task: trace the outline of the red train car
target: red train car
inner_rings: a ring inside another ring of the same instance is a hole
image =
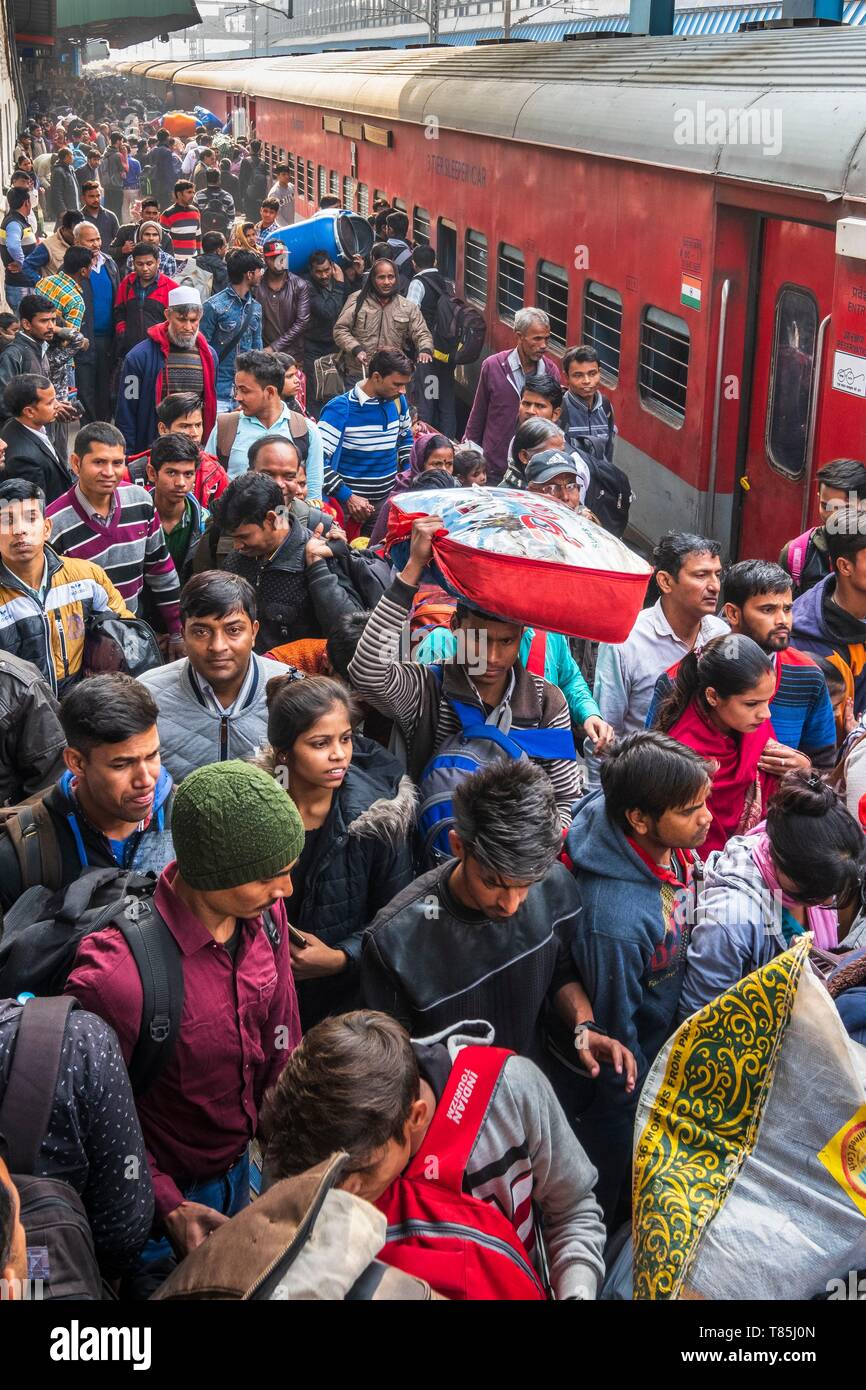
[[[813,514],[815,468],[835,457],[866,455],[866,34],[843,28],[773,31],[707,38],[602,39],[573,43],[322,54],[228,63],[127,66],[155,92],[172,83],[179,105],[201,103],[255,127],[272,159],[292,166],[300,215],[312,213],[323,193],[339,193],[345,205],[366,215],[379,192],[407,209],[415,239],[433,241],[442,267],[487,315],[489,351],[512,345],[512,315],[523,305],[541,305],[551,317],[554,351],[583,340],[596,345],[620,430],[616,455],[635,487],[632,524],[650,540],[672,525],[718,535],[729,555],[775,555]]]

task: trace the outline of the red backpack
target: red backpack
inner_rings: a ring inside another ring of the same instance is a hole
[[[510,1221],[496,1206],[462,1192],[464,1172],[504,1064],[513,1053],[493,1047],[469,1046],[460,1050],[420,1150],[402,1174],[375,1203],[388,1219],[387,1241],[378,1258],[396,1268],[426,1280],[435,1291],[455,1300],[545,1300],[546,1294],[524,1246]]]

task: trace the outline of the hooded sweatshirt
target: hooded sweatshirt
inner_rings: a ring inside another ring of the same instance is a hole
[[[858,716],[866,710],[866,622],[857,619],[833,601],[837,582],[835,575],[830,575],[799,596],[794,602],[792,640],[795,646],[815,656],[827,657],[839,668],[846,680],[846,692],[854,701],[854,711]]]
[[[582,802],[566,840],[581,901],[581,912],[571,948],[580,978],[592,1002],[595,1021],[634,1053],[638,1064],[638,1089],[654,1058],[674,1028],[684,970],[690,913],[686,912],[685,879],[692,874],[681,858],[679,878],[653,866],[607,816],[603,792],[595,791]],[[625,1096],[620,1082],[611,1074],[618,1095]]]

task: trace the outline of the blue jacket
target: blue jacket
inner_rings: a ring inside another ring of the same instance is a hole
[[[114,422],[124,435],[128,454],[140,453],[149,447],[158,436],[156,408],[165,393],[158,390],[160,378],[165,368],[166,356],[159,343],[151,334],[157,332],[159,325],[128,353],[121,366]],[[216,353],[200,336],[197,341],[201,351],[208,350],[216,370]],[[205,415],[209,416],[206,384]]]
[[[583,800],[565,840],[581,899],[581,913],[572,941],[572,953],[582,982],[593,1005],[595,1021],[634,1053],[638,1066],[638,1089],[661,1046],[674,1030],[686,956],[687,921],[691,914],[680,910],[677,921],[667,920],[662,901],[662,883],[607,817],[603,792],[595,791]],[[610,1078],[621,1096],[625,1095],[612,1072]],[[599,1082],[604,1086],[608,1069],[603,1068]]]
[[[199,330],[217,354],[218,360],[225,344],[231,340],[246,315],[247,326],[237,342],[219,363],[217,370],[217,395],[220,400],[229,400],[232,396],[234,381],[234,365],[237,354],[263,347],[261,305],[250,295],[243,301],[231,285],[206,301]]]

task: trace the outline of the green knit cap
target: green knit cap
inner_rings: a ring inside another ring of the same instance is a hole
[[[203,766],[187,776],[176,790],[171,817],[171,828],[179,871],[190,888],[202,891],[221,891],[278,875],[300,856],[305,840],[304,826],[294,802],[269,774],[238,759]]]

